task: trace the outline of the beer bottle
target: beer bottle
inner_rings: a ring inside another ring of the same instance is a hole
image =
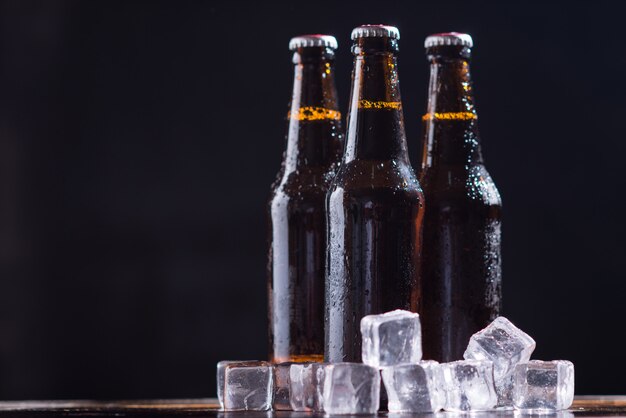
[[[399,31],[394,26],[366,25],[352,31],[354,64],[347,136],[342,162],[328,194],[327,202],[329,238],[329,249],[327,262],[325,360],[330,362],[361,361],[360,319],[365,315],[380,313],[398,308],[416,311],[418,299],[418,280],[423,212],[423,198],[421,188],[409,161],[399,86],[397,62]]]
[[[425,42],[426,52],[430,65],[430,76],[427,111],[423,118],[425,130],[420,178],[428,204],[424,221],[423,265],[421,277],[421,303],[420,311],[423,330],[423,346],[425,358],[446,362],[461,359],[471,335],[484,327],[499,314],[501,291],[500,227],[501,201],[499,193],[484,165],[480,145],[469,64],[472,45],[471,36],[459,33],[442,33],[427,37]]]
[[[325,197],[339,161],[342,144],[342,132],[334,76],[334,52],[338,44],[333,36],[307,35],[292,38],[288,46],[293,53],[294,77],[293,91],[288,119],[287,142],[281,169],[273,186],[268,208],[269,222],[268,291],[269,297],[269,350],[271,362],[297,361],[321,361],[323,357],[324,323],[324,290],[326,247],[326,230]]]

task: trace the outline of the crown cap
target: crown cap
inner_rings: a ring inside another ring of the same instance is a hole
[[[333,49],[337,49],[338,45],[336,38],[334,36],[318,34],[312,34],[310,35],[303,35],[291,38],[289,45],[289,50],[293,51],[299,48],[306,47],[327,47]]]
[[[376,37],[386,37],[392,39],[400,40],[400,34],[398,28],[393,26],[379,25],[364,25],[354,28],[351,34],[351,39],[355,40],[359,38]]]
[[[446,33],[439,33],[428,36],[425,40],[424,46],[427,48],[439,46],[465,46],[470,48],[473,47],[473,42],[472,37],[468,34],[464,33],[452,32]]]

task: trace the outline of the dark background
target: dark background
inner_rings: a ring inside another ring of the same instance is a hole
[[[470,32],[475,41],[473,72],[486,160],[504,200],[504,314],[537,339],[536,359],[571,359],[576,365],[578,394],[625,393],[623,350],[626,281],[624,138],[626,61],[621,8],[605,3],[408,2],[293,2],[288,5],[203,2],[1,1],[0,7],[0,399],[71,398],[201,397],[215,394],[214,369],[217,360],[266,357],[265,202],[281,161],[292,78],[288,40],[293,35],[314,32],[336,34],[340,45],[336,74],[344,112],[348,100],[351,64],[349,33],[362,22],[398,25],[402,35],[400,66],[407,131],[413,165],[418,166],[428,73],[421,43],[428,33],[453,30]]]

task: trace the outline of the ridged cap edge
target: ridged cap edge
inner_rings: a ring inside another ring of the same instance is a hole
[[[424,47],[427,48],[438,46],[462,46],[473,47],[473,42],[472,37],[468,34],[464,33],[452,32],[446,33],[439,33],[430,35],[426,38],[424,43]]]
[[[289,45],[289,50],[293,51],[294,50],[303,47],[326,47],[334,49],[338,49],[338,44],[336,39],[334,36],[318,34],[312,34],[310,35],[302,35],[291,38]]]
[[[399,29],[393,26],[379,25],[364,25],[354,28],[351,34],[351,39],[354,40],[359,38],[372,37],[387,37],[393,39],[400,39],[400,34]]]

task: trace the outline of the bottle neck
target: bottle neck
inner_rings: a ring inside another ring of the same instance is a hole
[[[466,56],[447,57],[442,55],[429,54],[430,66],[430,77],[428,97],[427,112],[423,117],[425,128],[425,134],[422,167],[426,168],[436,165],[460,165],[465,166],[483,163],[477,124],[477,115],[474,104],[469,62],[469,49]]]
[[[294,81],[288,121],[287,148],[285,155],[285,172],[290,172],[307,167],[321,167],[329,166],[336,162],[338,150],[336,145],[341,134],[341,115],[338,109],[338,104],[334,73],[334,54],[331,49],[310,47],[297,49],[293,56],[294,70]]]
[[[362,49],[355,47],[355,55],[352,79],[352,87],[346,145],[344,155],[344,163],[355,159],[370,160],[398,160],[408,162],[408,156],[399,84],[397,65],[397,59],[394,52],[361,53]]]

